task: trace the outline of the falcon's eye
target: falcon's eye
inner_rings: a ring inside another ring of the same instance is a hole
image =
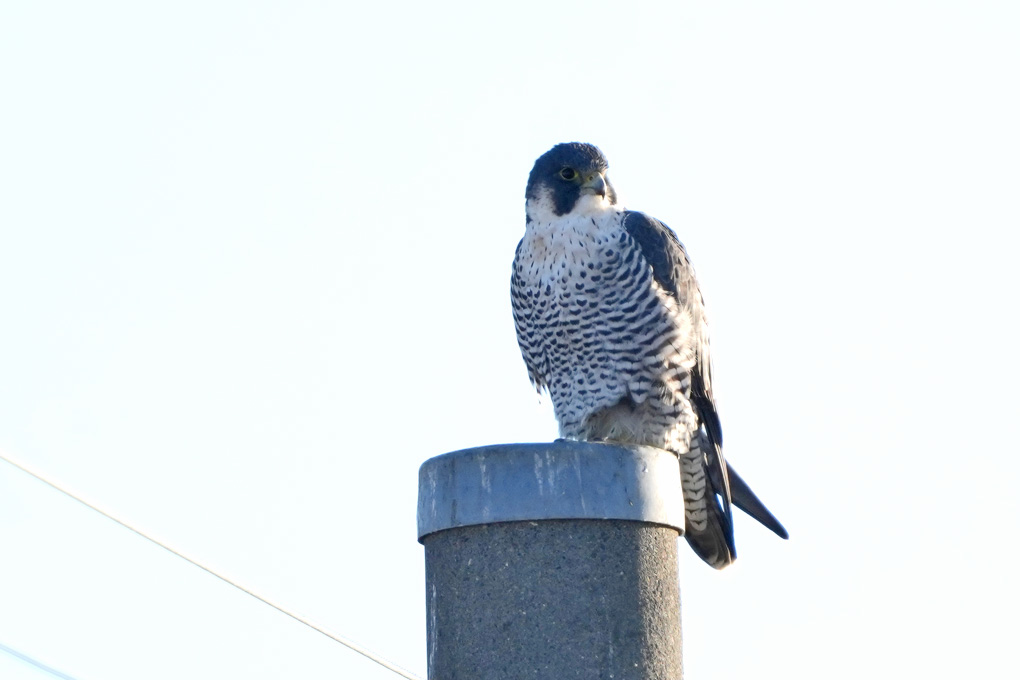
[[[574,179],[578,175],[572,168],[566,167],[559,172],[559,176],[563,179],[569,181]]]

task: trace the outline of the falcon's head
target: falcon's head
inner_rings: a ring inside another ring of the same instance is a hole
[[[617,196],[607,176],[608,162],[600,150],[594,145],[574,142],[558,144],[537,159],[529,177],[526,192],[526,209],[528,220],[549,221],[570,214],[587,214],[604,211],[616,204]]]

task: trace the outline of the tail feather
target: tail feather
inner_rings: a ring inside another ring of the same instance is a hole
[[[730,501],[730,491],[721,450],[708,442],[701,434],[694,437],[690,452],[680,455],[681,471],[686,517],[685,536],[690,546],[701,559],[716,569],[721,569],[732,563],[736,558]]]

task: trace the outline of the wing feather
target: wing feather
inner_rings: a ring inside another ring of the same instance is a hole
[[[706,427],[715,444],[722,447],[722,430],[712,394],[711,365],[710,347],[704,301],[694,271],[684,247],[674,232],[662,222],[636,211],[626,211],[623,226],[638,245],[644,258],[651,264],[654,277],[658,283],[689,311],[692,317],[696,347],[696,364],[692,373],[692,401],[699,412],[702,424]]]
[[[723,514],[727,521],[728,540],[732,547],[731,502],[782,538],[789,538],[784,528],[725,460],[722,454],[722,430],[712,392],[710,345],[703,298],[686,251],[676,234],[663,223],[640,212],[628,211],[625,218],[625,228],[641,249],[642,254],[652,267],[657,282],[691,312],[694,324],[697,360],[691,376],[691,399],[707,435],[706,462],[710,479],[723,504]]]

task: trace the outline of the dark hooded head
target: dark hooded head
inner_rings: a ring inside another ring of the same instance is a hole
[[[597,147],[590,144],[573,142],[558,144],[537,159],[530,174],[526,191],[526,201],[535,204],[544,199],[549,201],[552,212],[558,216],[569,214],[583,196],[592,195],[604,197],[609,204],[616,204],[616,194],[606,175],[608,163],[605,157]]]

